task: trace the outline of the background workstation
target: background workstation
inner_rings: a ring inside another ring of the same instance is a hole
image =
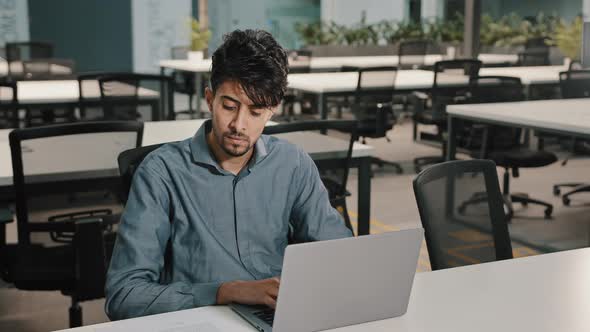
[[[445,256],[454,268],[432,272],[431,246],[423,245],[408,314],[400,318],[340,330],[357,331],[448,329],[579,331],[587,329],[588,286],[587,249],[590,243],[588,156],[590,77],[590,22],[590,0],[540,0],[524,2],[467,0],[374,0],[360,3],[351,0],[261,1],[215,1],[197,0],[147,1],[61,0],[59,5],[37,0],[0,3],[0,158],[0,207],[2,219],[15,219],[15,190],[8,133],[15,128],[42,128],[49,125],[95,121],[123,120],[143,122],[141,147],[189,138],[209,115],[202,96],[211,70],[211,54],[222,41],[222,35],[237,28],[261,28],[269,31],[288,50],[290,67],[288,96],[273,121],[279,123],[335,119],[357,120],[362,129],[352,152],[344,206],[357,236],[423,226],[426,222],[419,212],[412,185],[418,171],[443,160],[487,158],[496,161],[499,187],[505,191],[507,223],[513,259],[485,264],[489,232],[475,223],[447,232]],[[91,180],[119,183],[116,156],[125,144],[89,137],[83,139],[57,138],[73,149],[101,148],[96,154],[66,163],[55,158],[59,143],[23,144],[23,155],[35,164],[30,178],[50,187],[57,181]],[[69,328],[71,299],[58,291],[22,290],[5,278],[0,278],[0,330],[43,331]],[[228,329],[250,331],[249,327],[225,307],[200,309],[99,326],[95,329],[168,328],[189,316],[188,324],[218,324]],[[329,130],[326,136],[313,132],[280,134],[308,152],[321,170],[347,159],[347,134]],[[485,99],[472,83],[482,76],[516,78],[519,93],[503,98],[496,84],[483,85]],[[101,296],[81,303],[84,325],[107,322]],[[212,30],[209,39],[190,40],[188,18],[198,19],[196,31]],[[18,242],[17,221],[12,221],[0,233],[10,246]],[[89,209],[104,196],[72,196],[72,202]],[[41,53],[15,51],[15,42],[43,43]],[[512,195],[536,199],[552,206],[548,217],[546,206],[520,203]],[[120,94],[133,97],[119,117],[116,97]],[[518,133],[517,145],[506,146],[501,133]],[[124,205],[116,194],[109,196],[115,215]],[[466,59],[479,60],[473,73],[465,69],[474,63],[452,62]],[[450,61],[444,72],[434,70],[441,61]],[[123,76],[131,73],[166,77],[162,81],[150,76]],[[498,320],[488,314],[493,311],[510,319]],[[540,290],[552,298],[545,301],[538,298]],[[372,76],[372,68],[382,68]]]

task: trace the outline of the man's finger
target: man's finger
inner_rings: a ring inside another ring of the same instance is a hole
[[[269,296],[266,296],[264,302],[265,305],[274,309],[276,308],[276,300]]]

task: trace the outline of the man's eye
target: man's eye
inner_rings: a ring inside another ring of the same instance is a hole
[[[236,110],[236,107],[227,105],[226,106],[224,103],[223,108],[227,110],[232,111]]]
[[[255,117],[260,117],[262,114],[263,113],[255,112],[251,112],[251,115]]]

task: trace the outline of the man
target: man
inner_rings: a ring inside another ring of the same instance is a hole
[[[288,142],[261,134],[265,125],[280,104],[286,90],[288,69],[286,54],[269,33],[257,29],[231,32],[213,55],[211,87],[206,89],[205,95],[212,117],[197,132],[194,137],[178,143],[165,145],[147,156],[136,172],[118,232],[118,236],[107,277],[105,310],[110,319],[121,319],[215,304],[239,303],[275,306],[284,252],[290,237],[299,242],[348,237],[351,233],[336,210],[331,207],[328,196],[313,162],[305,152]]]

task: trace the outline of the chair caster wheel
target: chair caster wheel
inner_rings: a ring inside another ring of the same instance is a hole
[[[551,217],[553,209],[551,208],[547,208],[545,211],[545,219],[551,219]]]
[[[571,201],[568,197],[564,197],[563,196],[562,201],[565,206],[569,206]]]
[[[559,196],[561,192],[559,188],[558,187],[554,187],[553,189],[553,193],[555,196]]]

